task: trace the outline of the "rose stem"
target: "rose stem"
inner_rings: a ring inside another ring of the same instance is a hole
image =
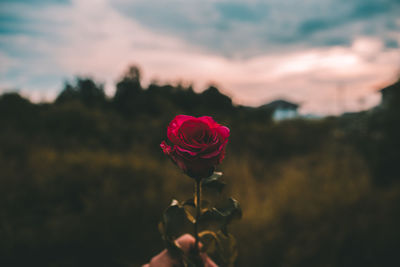
[[[195,227],[195,249],[196,253],[199,253],[199,244],[198,225],[198,221],[201,215],[201,181],[200,179],[196,179],[195,186],[195,191],[194,202],[196,210],[196,215],[194,227]]]

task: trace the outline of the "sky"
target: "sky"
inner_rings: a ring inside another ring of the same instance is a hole
[[[244,1],[226,0],[12,0],[0,0],[0,93],[16,90],[34,101],[51,101],[60,93],[66,81],[74,81],[76,76],[90,77],[100,83],[104,83],[107,95],[112,96],[115,90],[115,84],[130,64],[140,66],[145,86],[152,82],[178,84],[193,84],[195,91],[200,92],[212,84],[231,97],[235,104],[258,106],[280,98],[300,104],[300,113],[325,115],[362,110],[377,105],[380,100],[379,89],[395,81],[400,74],[400,0],[250,0]]]

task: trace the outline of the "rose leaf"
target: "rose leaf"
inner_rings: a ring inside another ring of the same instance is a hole
[[[222,172],[215,172],[210,176],[202,180],[202,188],[206,190],[209,189],[211,189],[216,191],[219,193],[221,193],[224,188],[226,184],[219,179],[222,177]]]

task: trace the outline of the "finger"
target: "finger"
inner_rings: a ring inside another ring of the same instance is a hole
[[[207,254],[203,253],[202,252],[201,256],[204,263],[204,266],[207,267],[218,267],[218,266],[212,259],[207,256]]]
[[[188,234],[184,234],[176,240],[176,241],[183,251],[186,254],[190,253],[191,249],[193,249],[195,243],[195,239],[192,235]],[[201,253],[201,256],[203,261],[205,265],[205,267],[218,267],[207,255],[206,253]],[[199,245],[200,249],[202,246],[202,245],[200,242]]]
[[[185,253],[189,253],[189,252],[193,247],[195,243],[195,239],[192,235],[188,234],[183,234],[185,235],[180,236],[176,241],[180,247],[184,252]]]
[[[171,267],[176,265],[180,263],[175,259],[171,257],[167,250],[163,250],[163,251],[151,259],[150,263],[148,267]]]

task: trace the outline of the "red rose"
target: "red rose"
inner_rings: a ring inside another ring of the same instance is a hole
[[[226,144],[227,144],[229,135],[229,129],[215,122],[212,117],[206,116],[197,118],[185,115],[177,115],[171,122],[168,127],[167,134],[168,138],[172,145],[170,147],[164,140],[160,145],[164,153],[170,156],[175,163],[188,175],[193,178],[199,179],[207,177],[213,173],[215,166],[221,162],[224,157]]]

